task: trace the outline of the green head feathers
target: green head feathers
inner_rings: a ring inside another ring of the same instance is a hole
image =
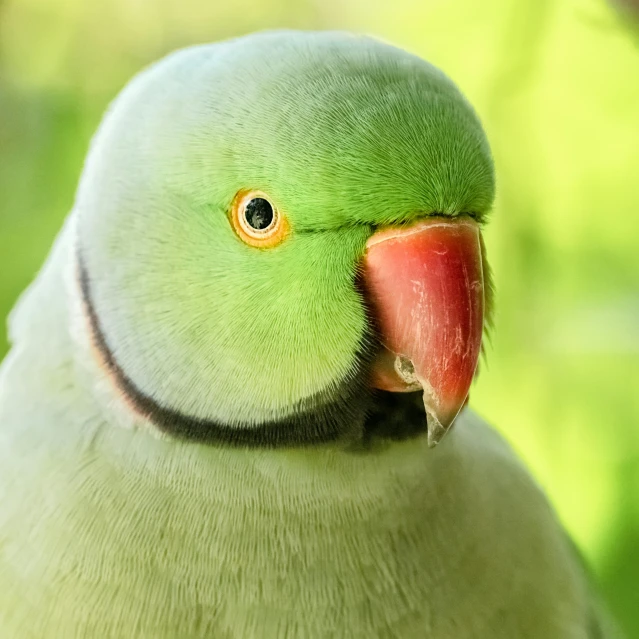
[[[472,109],[449,79],[427,62],[378,41],[341,34],[263,33],[223,43],[196,47],[173,54],[137,77],[113,104],[92,146],[76,201],[78,264],[94,336],[108,373],[137,409],[162,427],[191,437],[275,443],[328,439],[361,425],[369,393],[366,380],[373,330],[356,280],[366,241],[378,226],[406,223],[434,214],[452,216],[468,212],[481,221],[492,203],[494,188],[492,161],[482,128]],[[238,192],[259,191],[287,224],[287,234],[276,246],[264,248],[246,243],[233,225],[232,210]]]

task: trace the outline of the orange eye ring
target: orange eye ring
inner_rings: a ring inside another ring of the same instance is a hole
[[[234,197],[231,208],[231,222],[236,233],[243,242],[253,247],[260,248],[270,248],[275,246],[285,239],[289,231],[289,225],[286,219],[266,194],[258,190],[240,190]]]

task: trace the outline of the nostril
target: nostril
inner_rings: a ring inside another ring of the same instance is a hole
[[[407,357],[402,355],[398,355],[395,360],[394,366],[397,373],[407,384],[411,385],[419,383],[415,373],[415,369],[412,360]]]

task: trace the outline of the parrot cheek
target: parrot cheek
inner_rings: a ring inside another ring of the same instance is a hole
[[[484,319],[484,288],[479,227],[471,218],[465,216],[454,219],[432,218],[406,228],[389,228],[376,233],[369,239],[364,260],[364,285],[383,346],[374,365],[372,376],[372,386],[388,391],[405,392],[423,389],[430,445],[436,445],[447,431],[466,402],[480,353]]]

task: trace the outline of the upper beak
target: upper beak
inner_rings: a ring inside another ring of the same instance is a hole
[[[484,287],[479,226],[470,217],[463,216],[458,218],[430,218],[409,227],[388,228],[374,234],[368,241],[364,264],[364,283],[383,346],[374,366],[373,385],[381,389],[402,392],[422,388],[427,416],[429,445],[435,446],[451,426],[466,401],[480,353],[484,318]]]

